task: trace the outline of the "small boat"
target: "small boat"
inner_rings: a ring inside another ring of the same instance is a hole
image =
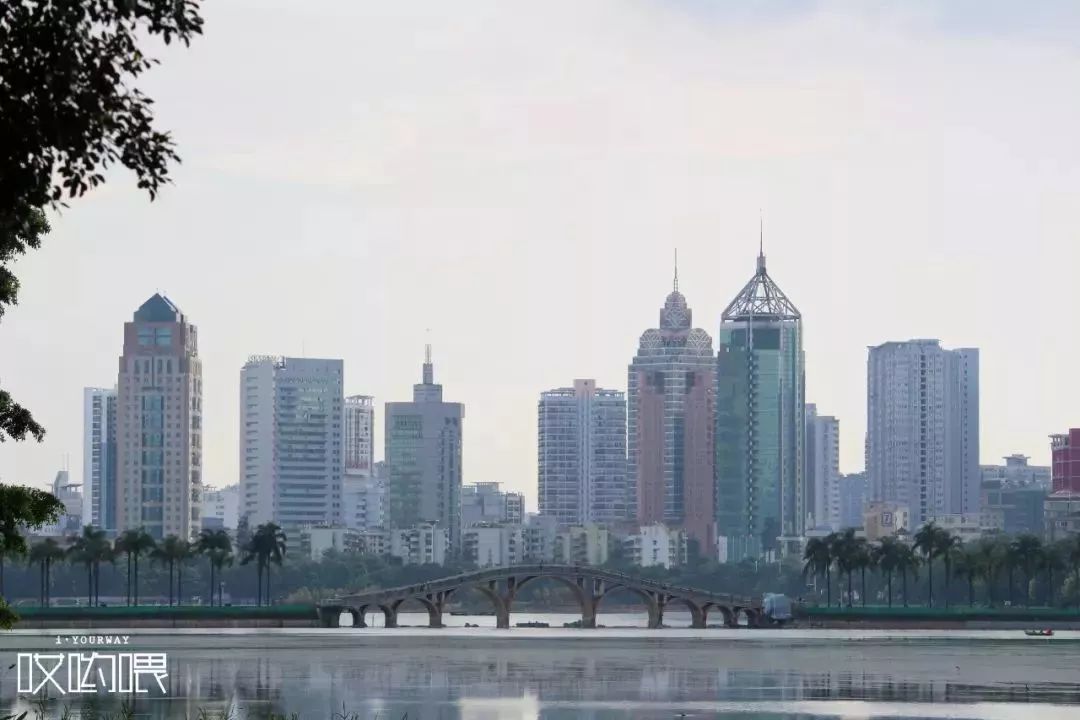
[[[516,627],[523,628],[546,628],[550,627],[549,623],[543,622],[529,621],[531,622],[520,622],[516,623]]]
[[[1054,634],[1052,629],[1028,629],[1024,631],[1025,635],[1029,636],[1042,637],[1050,637]]]

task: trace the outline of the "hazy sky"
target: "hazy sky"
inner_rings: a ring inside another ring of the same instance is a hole
[[[985,463],[1018,451],[1048,463],[1048,434],[1080,424],[1080,289],[1080,12],[1072,2],[764,3],[656,2],[395,2],[230,0],[205,4],[206,34],[187,50],[171,50],[143,86],[156,99],[160,123],[174,132],[184,159],[172,186],[151,205],[123,171],[57,218],[43,249],[18,262],[22,301],[0,324],[0,379],[49,429],[45,443],[0,444],[0,478],[44,486],[69,455],[74,478],[82,477],[82,387],[115,383],[124,322],[156,290],[165,291],[198,326],[205,381],[205,482],[219,486],[238,481],[238,372],[250,353],[344,358],[347,392],[376,395],[378,458],[382,455],[382,402],[407,399],[418,380],[427,327],[447,400],[465,402],[465,482],[500,481],[536,500],[536,402],[539,391],[591,376],[604,386],[625,389],[627,364],[670,289],[672,249],[679,247],[681,285],[699,325],[715,337],[721,312],[753,272],[761,207],[770,272],[804,315],[808,400],[841,420],[842,471],[862,469],[867,345],[921,336],[981,349],[981,456]]]

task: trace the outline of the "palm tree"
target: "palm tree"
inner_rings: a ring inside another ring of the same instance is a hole
[[[976,551],[978,558],[978,566],[982,576],[986,582],[988,607],[994,607],[994,591],[1000,571],[1005,559],[1001,543],[994,539],[984,538],[977,547]]]
[[[117,550],[126,554],[128,563],[128,603],[138,606],[139,602],[138,593],[138,564],[141,556],[151,553],[156,547],[156,543],[153,537],[146,532],[144,528],[125,530],[117,541]],[[132,566],[135,570],[132,577]]]
[[[966,548],[957,551],[955,559],[954,571],[956,576],[966,578],[968,589],[969,608],[974,606],[974,581],[982,574],[981,559],[978,549],[972,548]]]
[[[270,564],[281,566],[286,552],[286,544],[287,538],[283,530],[274,523],[267,523],[257,527],[253,540],[256,544],[265,569],[266,579],[266,590],[265,594],[268,605],[272,603],[270,588]]]
[[[892,607],[893,598],[892,583],[893,574],[899,569],[903,551],[901,543],[894,537],[886,536],[876,545],[872,549],[872,563],[885,575],[888,597],[888,606]]]
[[[1064,558],[1066,553],[1065,543],[1059,542],[1044,546],[1039,559],[1039,568],[1047,573],[1047,606],[1053,607],[1055,598],[1054,572],[1065,568]]]
[[[1012,542],[1011,547],[1017,564],[1023,572],[1025,578],[1024,593],[1024,606],[1030,605],[1030,587],[1032,578],[1038,569],[1042,554],[1043,546],[1041,539],[1031,534],[1024,534],[1019,536]]]
[[[83,563],[87,570],[87,594],[89,606],[94,606],[99,603],[100,573],[100,565],[102,561],[110,561],[112,554],[112,547],[103,530],[95,530],[93,526],[88,525],[83,528],[82,534],[71,538],[67,552],[68,559],[72,562]]]
[[[221,529],[215,530],[203,529],[196,544],[196,552],[207,557],[210,565],[210,606],[213,606],[216,575],[224,565],[232,563],[232,542],[227,532]]]
[[[1020,560],[1017,546],[1014,543],[1005,541],[1003,545],[1003,554],[1002,552],[1003,563],[1007,573],[1008,589],[1008,602],[1010,606],[1014,604],[1014,591],[1015,587],[1014,578],[1014,571],[1019,564]]]
[[[866,607],[866,570],[873,567],[874,557],[868,544],[865,538],[856,538],[853,547],[853,568],[858,569],[861,574],[861,606]]]
[[[47,538],[36,543],[31,547],[29,555],[29,564],[38,564],[40,568],[40,600],[43,607],[49,606],[51,598],[51,568],[53,563],[64,558],[65,551],[54,538]]]
[[[177,547],[178,553],[175,559],[177,577],[176,596],[177,605],[183,605],[182,581],[183,569],[194,555],[194,549],[191,543],[186,540],[181,540]]]
[[[807,542],[804,554],[804,563],[803,574],[804,580],[809,573],[816,576],[825,575],[827,598],[827,607],[831,607],[831,567],[833,560],[831,553],[831,536],[826,538],[811,538]]]
[[[940,527],[936,533],[937,555],[943,558],[945,574],[944,575],[944,593],[945,607],[948,608],[949,604],[949,583],[952,572],[952,564],[960,550],[963,544],[961,538]]]
[[[151,558],[167,566],[169,577],[169,605],[173,606],[173,578],[176,565],[189,551],[187,541],[181,540],[177,535],[170,535],[163,540],[162,544],[156,547],[151,554]]]
[[[928,606],[933,608],[933,561],[938,555],[941,544],[940,535],[941,529],[931,520],[921,526],[914,536],[914,550],[921,552],[927,565],[928,573]]]
[[[920,561],[912,546],[905,544],[907,543],[898,542],[899,553],[897,567],[901,571],[902,587],[902,592],[904,600],[904,607],[908,606],[908,594],[907,581],[909,572],[913,578],[917,578],[917,573]]]
[[[846,573],[848,578],[847,601],[848,608],[852,606],[853,591],[852,586],[852,578],[853,572],[856,567],[857,555],[857,542],[854,528],[849,528],[838,534],[834,533],[829,536],[832,540],[830,547],[830,552],[836,563],[839,570],[842,574]]]

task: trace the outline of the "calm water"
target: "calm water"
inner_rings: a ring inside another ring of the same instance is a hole
[[[669,629],[654,631],[623,626],[644,626],[644,615],[603,615],[600,620],[608,628],[592,631],[561,628],[576,616],[517,614],[513,621],[549,621],[552,629],[417,629],[131,631],[131,652],[168,652],[167,697],[140,697],[134,705],[138,717],[183,718],[223,712],[236,720],[294,713],[306,720],[342,720],[343,707],[348,720],[416,718],[507,720],[547,718],[643,719],[680,717],[767,720],[842,718],[965,718],[984,720],[1075,720],[1080,717],[1080,633],[1059,633],[1051,640],[1024,637],[1019,631],[980,632]],[[56,697],[37,707],[18,693],[14,665],[17,651],[55,651],[55,633],[23,631],[0,636],[0,717],[14,711],[60,718],[66,704],[72,717],[102,716],[118,709],[121,698],[101,695],[89,706],[86,696]],[[494,625],[493,617],[450,617],[448,623]],[[427,616],[402,616],[402,623],[423,624]],[[670,625],[689,624],[689,618],[670,616]]]

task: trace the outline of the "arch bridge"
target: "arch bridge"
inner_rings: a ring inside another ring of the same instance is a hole
[[[647,608],[650,628],[662,627],[665,609],[669,606],[681,606],[690,612],[693,628],[707,628],[710,613],[719,612],[726,626],[737,627],[740,615],[745,616],[747,626],[756,626],[762,617],[760,603],[744,597],[670,585],[621,573],[585,566],[539,564],[486,569],[409,586],[360,592],[329,600],[318,607],[320,622],[325,627],[339,627],[341,614],[349,612],[355,627],[366,627],[365,616],[368,611],[383,613],[385,628],[396,627],[399,609],[407,602],[415,602],[427,610],[430,627],[443,627],[443,615],[455,593],[468,588],[478,591],[492,602],[498,628],[509,628],[511,611],[516,595],[528,584],[542,578],[549,578],[568,588],[580,607],[582,628],[595,628],[597,610],[604,598],[615,590],[624,590],[638,596]]]

